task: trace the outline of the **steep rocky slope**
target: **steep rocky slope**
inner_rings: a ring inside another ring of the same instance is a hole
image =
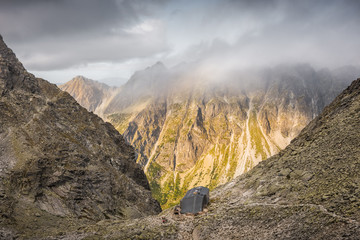
[[[177,216],[172,214],[172,209],[165,211],[158,216],[148,217],[132,221],[103,221],[79,231],[76,236],[86,236],[86,240],[101,237],[112,239],[231,239],[359,239],[360,231],[360,78],[339,95],[321,114],[308,124],[294,140],[283,150],[276,155],[260,163],[247,173],[216,189],[210,193],[210,205],[207,212],[196,216]]]
[[[198,73],[191,67],[182,66],[175,69],[168,69],[160,62],[153,66],[135,73],[127,83],[112,98],[108,105],[102,108],[104,118],[111,122],[137,150],[137,161],[144,166],[154,196],[165,208],[178,202],[180,197],[190,188],[199,185],[207,186],[211,189],[232,179],[249,170],[263,160],[273,155],[287,146],[306,124],[312,119],[346,86],[343,81],[338,81],[332,72],[326,70],[316,71],[308,65],[280,66],[276,68],[236,75],[220,82],[214,81]]]
[[[124,219],[159,213],[161,209],[157,201],[152,198],[148,182],[142,169],[135,161],[135,151],[111,125],[82,107],[67,93],[60,90],[55,86],[28,73],[0,37],[0,201],[0,239],[6,238],[6,234],[20,234],[20,236],[38,236],[42,234],[75,230],[78,224],[116,217]]]

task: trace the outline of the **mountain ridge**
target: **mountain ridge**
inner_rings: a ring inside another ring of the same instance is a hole
[[[27,72],[15,55],[0,38],[0,186],[0,237],[13,239],[16,235],[25,238],[40,237],[44,234],[56,234],[66,231],[74,231],[81,224],[112,218],[126,219],[139,217],[160,212],[161,208],[157,201],[152,198],[148,182],[142,169],[135,161],[135,151],[114,128],[111,124],[104,122],[101,118],[82,107],[67,93],[59,89],[54,85]]]

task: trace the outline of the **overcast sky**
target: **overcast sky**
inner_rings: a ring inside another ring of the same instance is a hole
[[[205,69],[217,69],[220,73],[229,69],[243,68],[255,66],[271,66],[282,63],[308,62],[316,67],[325,67],[334,68],[345,65],[360,65],[360,1],[356,0],[243,0],[109,0],[0,0],[0,32],[8,46],[14,50],[18,57],[29,71],[54,83],[63,83],[78,75],[83,75],[89,78],[106,82],[111,85],[120,85],[130,77],[134,71],[142,69],[160,60],[170,67],[182,62],[201,62]]]

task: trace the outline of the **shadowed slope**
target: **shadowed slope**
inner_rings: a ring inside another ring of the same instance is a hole
[[[5,238],[5,233],[17,232],[27,237],[73,230],[80,223],[91,222],[114,217],[126,219],[157,213],[161,210],[159,204],[152,198],[147,179],[140,166],[135,163],[135,151],[110,124],[105,122],[97,116],[88,112],[82,107],[67,93],[60,90],[55,86],[28,73],[0,37],[0,201],[0,238]]]

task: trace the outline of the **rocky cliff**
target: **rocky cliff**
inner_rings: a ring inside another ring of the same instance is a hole
[[[211,189],[230,180],[251,169],[261,161],[275,154],[280,150],[285,148],[307,123],[317,115],[346,85],[328,70],[317,71],[307,65],[284,66],[243,74],[239,74],[221,81],[213,81],[198,73],[191,67],[168,69],[160,62],[153,66],[134,74],[131,78],[112,98],[108,105],[102,108],[103,116],[114,125],[137,150],[137,161],[144,166],[154,196],[165,208],[177,203],[179,199],[189,188],[199,185],[207,186]]]
[[[276,155],[260,163],[251,170],[226,184],[210,192],[210,204],[207,212],[196,216],[177,216],[172,214],[172,208],[157,216],[140,219],[133,221],[104,221],[86,228],[79,234],[86,234],[88,239],[99,235],[112,239],[213,239],[359,239],[360,233],[360,150],[359,146],[360,136],[360,78],[339,95],[320,115],[310,122],[290,144]]]
[[[0,36],[0,201],[0,239],[14,236],[39,238],[43,234],[55,234],[76,229],[80,223],[95,222],[104,219],[115,218],[128,219],[157,213],[161,210],[157,201],[152,198],[148,182],[142,169],[135,161],[135,151],[112,126],[82,107],[67,93],[62,91],[55,86],[42,79],[36,78],[25,70],[12,51],[8,48]]]

